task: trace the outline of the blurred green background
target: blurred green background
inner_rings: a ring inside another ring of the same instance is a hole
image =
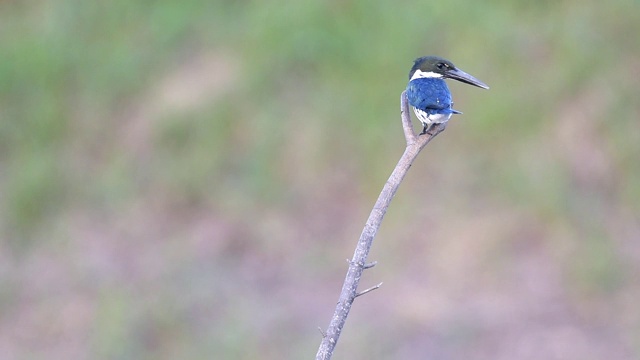
[[[383,288],[357,300],[333,358],[339,359],[640,359],[640,20],[638,0],[527,2],[505,1],[224,1],[176,0],[91,2],[75,0],[27,1],[0,1],[0,358],[13,359],[312,359],[333,311],[352,251],[373,203],[405,147],[399,117],[399,98],[414,58],[429,54],[441,55],[491,86],[489,92],[457,83],[450,84],[460,116],[418,157],[390,208],[369,258],[380,263],[363,276],[362,289],[384,281]]]

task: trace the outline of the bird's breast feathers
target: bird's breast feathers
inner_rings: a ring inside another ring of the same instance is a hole
[[[452,102],[450,92],[444,80],[437,78],[418,78],[410,81],[407,87],[407,95],[410,105],[419,109],[425,109],[429,108],[436,109],[441,109],[450,108]]]

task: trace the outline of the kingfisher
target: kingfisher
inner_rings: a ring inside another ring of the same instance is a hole
[[[417,117],[423,125],[423,130],[420,135],[427,133],[430,128],[436,124],[446,123],[453,114],[463,114],[452,108],[453,103],[450,91],[444,79],[450,78],[485,89],[490,89],[486,84],[467,73],[457,68],[452,62],[437,56],[425,56],[416,59],[412,68],[409,74],[409,82],[406,89],[407,98]]]

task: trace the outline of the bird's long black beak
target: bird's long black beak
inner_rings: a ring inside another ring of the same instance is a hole
[[[461,70],[456,68],[447,72],[445,76],[462,82],[468,84],[476,86],[481,88],[488,89],[490,88],[486,84],[469,74]]]

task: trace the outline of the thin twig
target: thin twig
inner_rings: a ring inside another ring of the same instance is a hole
[[[384,282],[380,282],[380,283],[374,286],[357,293],[356,296],[357,297],[368,293],[381,287],[383,283]]]
[[[420,151],[435,137],[446,128],[445,124],[436,125],[430,132],[424,135],[415,135],[411,121],[408,102],[405,92],[401,93],[401,115],[403,130],[406,141],[406,148],[398,163],[383,188],[372,210],[361,234],[347,272],[336,308],[333,316],[322,340],[316,356],[316,360],[330,360],[354,300],[358,295],[357,288],[363,272],[366,267],[366,260],[375,236],[391,201],[408,170]],[[359,294],[373,290],[367,289]]]

